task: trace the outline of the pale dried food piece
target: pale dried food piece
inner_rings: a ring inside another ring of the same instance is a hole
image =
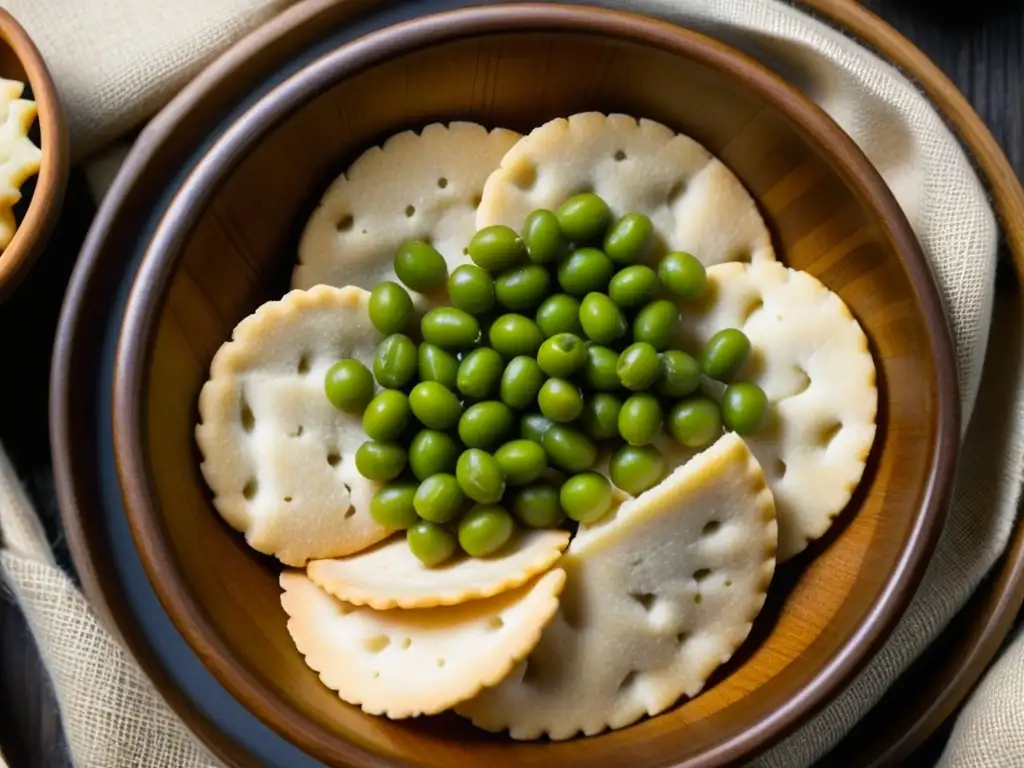
[[[35,101],[20,98],[24,90],[24,84],[15,80],[0,79],[0,114],[3,118],[0,128],[0,252],[10,244],[16,229],[13,207],[22,198],[21,187],[32,176],[38,173],[41,166],[42,152],[27,136],[36,118],[37,110]]]
[[[408,239],[427,240],[444,256],[450,272],[470,260],[464,251],[475,232],[476,208],[488,175],[497,167],[503,155],[521,136],[499,127],[490,131],[474,123],[429,124],[418,134],[409,130],[392,136],[381,146],[368,149],[330,186],[305,228],[299,247],[299,259],[291,280],[294,288],[307,288],[317,284],[354,285],[371,290],[383,280],[397,280],[393,266],[396,249]]]
[[[238,324],[231,340],[223,345],[212,360],[210,377],[200,393],[196,440],[203,456],[202,473],[214,496],[214,506],[231,526],[244,533],[251,547],[298,567],[309,559],[349,555],[379,541],[391,533],[371,518],[368,505],[378,486],[358,473],[353,456],[366,437],[359,417],[336,410],[325,397],[324,384],[325,371],[338,359],[352,357],[369,366],[375,346],[382,339],[367,317],[368,292],[358,289],[321,286],[308,291],[292,291],[280,300],[268,302]]]
[[[478,228],[501,223],[519,231],[527,215],[537,208],[556,210],[570,196],[587,190],[603,197],[616,217],[639,211],[651,217],[656,235],[652,258],[677,250],[688,251],[707,265],[730,261],[775,260],[770,235],[752,198],[733,173],[696,141],[654,121],[617,114],[591,112],[555,119],[537,128],[513,146],[486,183],[476,222]]]
[[[476,694],[481,688],[499,683],[534,647],[558,608],[558,597],[565,583],[565,572],[557,568],[518,588],[487,598],[453,606],[379,611],[345,603],[327,594],[300,572],[287,571],[281,574],[282,604],[289,617],[287,628],[300,653],[326,686],[337,691],[343,700],[368,712],[396,719],[440,712]]]
[[[378,610],[394,608],[419,608],[450,605],[488,597],[519,586],[552,566],[569,542],[569,532],[562,530],[525,530],[519,532],[495,556],[480,558],[459,555],[439,566],[428,567],[413,555],[405,539],[398,537],[346,558],[311,561],[307,567],[307,574],[314,583],[339,599],[357,605],[367,605]]]
[[[615,512],[594,526],[582,526],[558,565],[568,576],[557,614],[534,651],[503,683],[458,706],[457,711],[489,731],[507,730],[515,739],[535,739],[546,735],[557,740],[624,727],[644,716],[662,713],[684,695],[693,697],[701,690],[712,671],[727,661],[744,640],[763,604],[774,570],[777,533],[771,494],[756,460],[738,437],[730,433],[678,469],[658,486],[622,504]]]

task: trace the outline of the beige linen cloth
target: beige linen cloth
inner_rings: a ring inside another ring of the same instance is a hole
[[[765,768],[800,768],[827,753],[958,611],[1004,548],[1017,510],[1024,457],[1024,398],[1020,302],[1006,296],[993,308],[993,285],[999,234],[984,192],[959,145],[923,96],[891,66],[826,25],[776,0],[591,0],[661,16],[712,34],[764,61],[822,106],[860,145],[891,186],[929,256],[948,308],[957,344],[966,435],[953,508],[921,588],[887,644],[846,691],[803,728],[754,762]],[[69,579],[56,568],[33,509],[0,450],[0,562],[7,585],[24,610],[52,677],[74,762],[82,768],[190,768],[215,764],[155,693],[134,662],[100,626]],[[275,0],[0,0],[29,29],[49,63],[70,115],[75,157],[87,157],[150,115],[216,53],[290,2]],[[1024,766],[1024,638],[1014,644],[985,680],[960,718],[942,760],[943,766]],[[109,179],[110,160],[105,167],[93,165],[93,186],[101,191]],[[991,325],[993,354],[985,360]]]

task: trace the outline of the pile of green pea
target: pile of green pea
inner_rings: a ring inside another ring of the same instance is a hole
[[[570,198],[557,211],[539,210],[529,214],[521,233],[500,224],[479,230],[466,248],[472,263],[457,267],[449,276],[443,256],[426,241],[407,241],[397,250],[394,266],[402,285],[388,281],[375,287],[369,300],[369,319],[385,337],[374,353],[372,372],[353,358],[339,361],[326,372],[325,393],[335,407],[361,416],[368,439],[356,452],[356,467],[366,478],[384,483],[371,502],[371,514],[382,525],[405,530],[412,553],[430,567],[447,561],[459,548],[475,558],[494,554],[509,540],[517,523],[534,528],[556,527],[566,520],[593,523],[612,509],[614,485],[635,496],[662,481],[667,463],[654,443],[665,431],[684,447],[701,448],[716,439],[725,427],[745,436],[759,431],[767,418],[767,398],[755,384],[731,381],[750,353],[750,342],[739,329],[724,329],[709,340],[698,360],[673,347],[682,322],[680,306],[701,296],[708,283],[700,260],[685,252],[668,253],[654,268],[648,264],[655,229],[646,214],[631,212],[614,221],[607,203],[588,192]],[[408,290],[451,302],[418,316]],[[701,394],[702,376],[727,383],[720,402]],[[610,451],[608,477],[592,470],[604,443]]]

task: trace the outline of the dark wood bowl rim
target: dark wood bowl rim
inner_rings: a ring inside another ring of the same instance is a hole
[[[159,314],[182,246],[204,204],[248,149],[295,108],[339,80],[386,60],[389,56],[481,33],[516,31],[585,31],[637,42],[681,55],[733,76],[789,117],[809,142],[821,148],[845,181],[878,216],[879,228],[902,259],[924,317],[937,377],[936,429],[924,502],[877,604],[824,669],[771,715],[686,762],[690,766],[710,766],[741,759],[779,739],[829,701],[882,643],[917,587],[950,502],[959,432],[959,404],[955,360],[947,320],[929,267],[901,210],[881,178],[853,142],[818,108],[764,67],[719,42],[669,24],[622,12],[551,5],[508,5],[466,9],[425,17],[375,33],[326,54],[278,86],[240,117],[204,156],[174,198],[152,240],[133,285],[122,326],[115,371],[114,414],[115,452],[130,526],[143,563],[161,601],[177,628],[227,689],[270,726],[321,760],[332,756],[369,765],[384,765],[378,756],[357,747],[286,706],[231,652],[180,576],[160,521],[150,511],[156,506],[143,439],[146,371],[139,361],[147,360]]]
[[[58,218],[67,183],[70,153],[67,126],[59,96],[51,76],[39,51],[27,33],[8,11],[0,8],[0,38],[7,43],[22,64],[37,107],[37,119],[40,125],[42,160],[35,187],[24,217],[18,226],[9,245],[0,256],[0,300],[9,295],[23,279],[49,239]]]

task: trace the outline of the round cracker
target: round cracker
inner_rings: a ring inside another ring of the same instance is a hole
[[[593,526],[583,526],[558,565],[566,570],[567,578],[558,613],[527,660],[497,686],[458,706],[455,710],[489,731],[507,730],[516,739],[537,739],[546,734],[555,741],[627,726],[646,714],[655,715],[672,706],[682,695],[695,696],[713,671],[727,660],[743,642],[762,607],[774,569],[777,534],[772,498],[759,465],[741,440],[731,433],[678,469],[658,486],[622,504],[612,515]]]
[[[354,453],[366,438],[359,418],[334,409],[324,394],[324,375],[337,359],[352,357],[368,365],[380,336],[367,317],[368,293],[361,289],[320,286],[309,291],[291,291],[283,299],[264,304],[235,328],[232,339],[221,347],[211,363],[211,376],[200,393],[196,439],[203,458],[201,471],[214,496],[214,506],[229,524],[245,534],[250,547],[298,567],[310,559],[349,555],[379,541],[392,532],[378,525],[369,514],[369,502],[379,486],[363,477],[355,467]]]
[[[378,610],[394,608],[420,608],[451,605],[492,596],[519,586],[552,566],[569,542],[569,532],[562,530],[529,530],[520,532],[496,555],[486,558],[459,556],[440,566],[428,567],[413,555],[404,537],[397,537],[370,549],[343,559],[319,560],[308,563],[307,574],[314,583],[340,600],[357,605],[367,605]]]
[[[476,222],[478,228],[501,223],[519,230],[530,211],[543,208],[556,210],[567,198],[582,191],[593,191],[603,198],[617,217],[636,210],[651,217],[657,236],[651,257],[656,258],[668,251],[687,250],[707,265],[730,261],[775,260],[770,235],[750,195],[732,172],[696,141],[652,120],[590,112],[553,120],[533,130],[510,150],[487,181]]]
[[[566,573],[558,568],[521,587],[486,599],[445,607],[380,611],[346,604],[327,594],[300,572],[281,573],[282,605],[289,616],[288,630],[306,662],[346,702],[360,706],[366,712],[397,719],[441,712],[478,693],[484,687],[497,684],[535,647],[544,628],[555,614]]]
[[[708,269],[709,288],[701,301],[682,305],[684,319],[678,346],[695,354],[715,332],[725,328],[741,328],[751,341],[752,353],[736,379],[757,383],[766,393],[771,404],[769,423],[763,431],[745,440],[766,473],[775,498],[779,521],[779,562],[789,559],[827,531],[835,517],[845,508],[862,476],[876,432],[877,399],[876,370],[864,332],[843,301],[812,276],[772,261],[753,264],[724,264]]]
[[[382,146],[368,149],[329,187],[305,228],[299,247],[299,262],[292,276],[292,287],[304,289],[317,284],[354,285],[370,290],[383,281],[397,279],[392,265],[397,248],[408,239],[428,240],[444,255],[450,270],[469,261],[464,250],[475,232],[475,213],[487,178],[510,147],[520,138],[519,134],[503,129],[488,130],[472,122],[427,125],[419,135],[409,130],[390,137]]]

